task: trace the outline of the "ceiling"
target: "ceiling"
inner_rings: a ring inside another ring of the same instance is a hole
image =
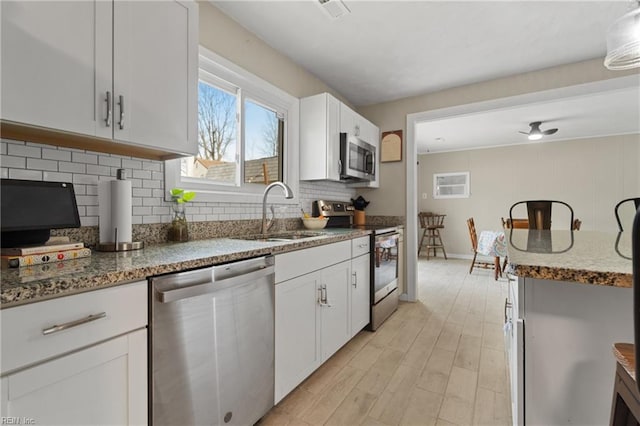
[[[332,19],[317,0],[287,1],[209,1],[248,30],[332,87],[357,107],[433,92],[449,88],[595,58],[603,58],[606,52],[605,34],[609,25],[636,5],[635,1],[440,1],[379,1],[343,0],[351,13]],[[496,146],[523,142],[517,130],[527,131],[530,121],[544,121],[542,128],[558,127],[557,140],[571,138],[588,131],[595,135],[638,132],[638,92],[631,89],[611,93],[538,103],[428,123],[416,130],[418,152],[474,148],[480,146]],[[441,146],[434,140],[442,137],[446,144]]]

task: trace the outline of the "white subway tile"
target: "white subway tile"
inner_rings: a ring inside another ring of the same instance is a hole
[[[132,216],[132,224],[142,224],[142,216]]]
[[[26,157],[9,156],[5,155],[5,156],[0,157],[0,164],[2,167],[15,168],[19,168],[24,169],[26,166]]]
[[[143,198],[143,205],[146,206],[159,206],[162,204],[162,200],[161,200],[157,198],[153,198],[149,197],[150,198]]]
[[[59,165],[59,171],[62,172],[81,173],[85,173],[86,171],[86,165],[81,163],[63,162],[59,162],[58,167]]]
[[[107,176],[111,176],[111,167],[107,166],[102,166],[98,165],[88,164],[86,167],[86,172],[87,174],[91,174]]]
[[[152,190],[152,194],[151,196],[162,199],[164,199],[165,195],[165,193],[163,189],[154,189]]]
[[[52,172],[45,171],[43,174],[43,180],[47,181],[62,182],[71,182],[74,176],[70,173],[66,173]],[[76,187],[74,184],[74,190],[78,195],[78,192]]]
[[[161,163],[162,164],[164,163],[148,161],[143,161],[143,165],[142,169],[144,170],[155,171],[162,171]]]
[[[98,204],[98,197],[96,196],[79,195],[75,197],[78,205],[89,206],[97,206]]]
[[[80,217],[87,216],[86,211],[86,210],[85,206],[77,206],[78,213]]]
[[[41,148],[11,143],[7,147],[7,154],[10,155],[27,157],[34,158],[41,158]]]
[[[146,215],[144,216],[143,217],[143,222],[144,224],[148,224],[159,223],[160,221],[160,216],[154,215]]]
[[[122,166],[123,168],[132,169],[141,169],[142,167],[142,161],[138,160],[126,159],[122,159]]]
[[[122,159],[120,158],[113,157],[104,155],[100,155],[99,157],[98,155],[98,164],[101,165],[120,168],[122,165]]]
[[[45,159],[55,160],[62,161],[71,161],[71,152],[61,150],[48,148],[44,148],[42,151],[42,158]]]
[[[143,204],[142,198],[136,197],[134,197],[136,196],[132,197],[132,206],[142,206]]]
[[[133,177],[139,179],[151,179],[152,173],[151,171],[143,170],[135,170],[134,168],[133,173]]]
[[[9,177],[9,172],[7,168],[2,167],[1,169],[0,167],[0,174],[1,178],[5,178],[5,179]]]
[[[164,173],[162,172],[154,172],[156,171],[152,172],[152,176],[151,179],[155,180],[160,181],[164,180]]]
[[[196,215],[192,215],[192,220],[195,221],[205,221],[206,219],[206,215],[198,214],[194,214]]]
[[[75,164],[76,163],[97,164],[97,159],[98,155],[94,154],[87,154],[80,152],[72,152],[72,160]]]
[[[95,205],[97,206],[86,206],[85,208],[86,212],[86,216],[99,216],[99,206]]]
[[[6,155],[7,153],[7,143],[3,141],[0,141],[0,155]]]
[[[97,195],[98,193],[98,188],[97,184],[95,185],[86,185],[86,195]]]
[[[135,188],[142,188],[143,186],[143,180],[139,179],[129,179],[132,183],[132,187]]]
[[[81,226],[98,226],[98,217],[94,216],[88,217],[85,216],[80,218],[81,224]]]
[[[143,184],[141,185],[145,188],[161,188],[162,186],[162,182],[158,181],[148,180],[143,180],[142,182]]]
[[[140,216],[146,215],[150,215],[152,211],[151,207],[133,207],[133,215],[142,215]]]
[[[58,162],[53,160],[45,160],[34,158],[27,158],[27,168],[33,170],[54,171],[58,172]]]
[[[33,170],[15,169],[9,169],[9,178],[14,179],[37,180],[42,180],[42,171]]]
[[[152,195],[152,190],[147,188],[132,188],[132,195],[135,197],[151,197]]]
[[[98,176],[94,175],[77,174],[73,174],[73,183],[92,185],[97,185],[98,180]]]
[[[159,206],[155,206],[157,207],[152,207],[152,213],[155,215],[169,215],[171,214],[171,210],[169,207]]]
[[[88,185],[74,184],[74,191],[76,195],[87,195],[86,190]],[[72,179],[68,180],[71,181],[71,180]]]

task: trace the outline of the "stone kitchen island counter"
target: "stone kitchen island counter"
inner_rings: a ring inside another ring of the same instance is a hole
[[[620,233],[589,231],[543,231],[514,229],[505,232],[509,245],[509,270],[512,274],[523,277],[630,288],[632,284],[631,239],[630,232]]]
[[[615,360],[612,354],[612,345],[617,342],[633,342],[633,313],[631,241],[630,232],[621,234],[592,231],[557,231],[515,230],[507,231],[509,263],[508,299],[505,303],[505,337],[511,384],[512,408],[514,424],[544,425],[600,425],[608,423],[614,382]]]
[[[151,245],[141,250],[115,253],[93,252],[91,257],[43,265],[3,270],[0,279],[0,308],[6,308],[72,294],[126,283],[157,275],[210,266],[264,255],[281,253],[350,239],[369,234],[369,231],[346,229],[328,229],[320,232],[314,237],[288,241],[264,241],[237,239],[233,237],[191,241],[183,243],[171,243]]]

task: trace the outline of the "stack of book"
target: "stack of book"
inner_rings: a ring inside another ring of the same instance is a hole
[[[1,268],[13,268],[59,262],[71,259],[75,259],[87,257],[91,256],[91,250],[84,247],[84,243],[55,240],[51,240],[43,245],[37,246],[2,248],[0,250]]]

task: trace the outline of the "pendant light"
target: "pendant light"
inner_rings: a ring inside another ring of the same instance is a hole
[[[604,61],[604,66],[611,70],[622,70],[640,67],[640,0],[636,2],[638,7],[622,16],[613,23],[608,30],[606,39],[607,43],[607,54]]]

